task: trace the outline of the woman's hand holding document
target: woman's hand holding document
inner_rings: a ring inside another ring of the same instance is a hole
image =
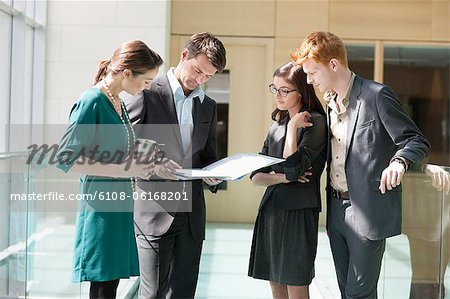
[[[182,180],[201,179],[207,178],[231,181],[238,179],[258,169],[280,163],[286,160],[283,159],[257,154],[251,154],[242,153],[238,154],[235,154],[220,160],[207,166],[202,169],[179,169],[175,170],[176,175]]]

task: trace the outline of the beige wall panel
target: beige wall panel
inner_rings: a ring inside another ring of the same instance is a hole
[[[267,86],[271,80],[271,75],[273,70],[274,44],[272,39],[264,38],[223,38],[219,36],[227,50],[227,62],[226,69],[230,70],[230,95],[228,155],[243,152],[259,152],[261,148],[269,127],[272,108],[272,96],[267,90]],[[265,188],[251,186],[251,181],[246,177],[241,181],[228,183],[228,190],[221,190],[216,195],[206,191],[207,221],[230,222],[254,222],[258,206]],[[187,41],[189,36],[172,35],[171,40],[171,66],[178,62],[180,50]]]
[[[327,3],[331,0],[276,0],[276,2],[295,2],[299,3],[304,2],[314,2],[316,3],[321,2],[325,2]]]
[[[230,88],[228,154],[243,153],[256,153],[260,151],[268,130],[270,122],[270,114],[272,110],[272,97],[266,87],[271,81],[271,76],[273,60],[273,39],[260,38],[221,38],[227,50],[227,64],[226,69],[230,69]],[[206,191],[207,205],[207,221],[232,222],[254,222],[259,203],[265,188],[254,187],[247,176],[242,181],[228,183],[228,189],[214,195]]]
[[[432,41],[450,41],[450,1],[433,1],[432,29]]]
[[[328,23],[329,5],[328,1],[286,1],[277,1],[276,18],[276,37],[292,37],[305,36],[313,31],[322,30],[328,30]]]
[[[180,36],[176,36],[172,35],[170,39],[170,59],[169,61],[165,63],[168,70],[169,67],[176,66],[180,58],[180,54],[183,46],[186,43],[181,40]]]
[[[273,36],[275,29],[275,4],[274,0],[248,1],[239,1],[235,0],[231,1],[218,0],[200,1],[173,0],[172,3],[172,34],[192,34],[196,32],[210,31],[216,35],[258,36]]]
[[[426,1],[391,1],[387,2],[381,1],[340,1],[330,2],[330,31],[333,32],[343,38],[390,39],[405,40],[430,40],[431,36],[431,20],[432,2],[428,0]]]
[[[290,52],[295,50],[296,46],[297,48],[306,35],[302,35],[304,36],[294,37],[276,37],[275,40],[275,53],[274,66],[273,64],[274,69],[278,67],[282,64],[287,62],[290,61]]]
[[[388,2],[393,2],[393,0],[329,0],[331,2],[358,2],[362,3],[371,2],[375,2],[379,4],[382,4]],[[414,2],[412,1],[419,2],[423,2],[442,1],[449,1],[447,0],[394,0],[396,2]]]
[[[272,105],[272,98],[266,86],[271,82],[271,76],[264,70],[268,67],[266,62],[267,50],[262,46],[228,46],[227,49],[230,63],[228,67],[231,73],[230,92],[229,123],[229,154],[241,152],[258,152],[261,148],[265,134],[268,129],[268,120],[270,112],[265,108]]]

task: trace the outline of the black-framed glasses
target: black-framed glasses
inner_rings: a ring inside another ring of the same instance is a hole
[[[268,86],[271,93],[275,95],[278,93],[282,98],[287,97],[288,94],[294,91],[298,91],[296,89],[290,90],[284,87],[278,88],[277,88],[273,83]]]

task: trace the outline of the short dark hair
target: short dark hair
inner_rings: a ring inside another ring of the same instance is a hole
[[[194,58],[201,54],[205,54],[212,65],[216,68],[219,73],[223,70],[226,64],[226,51],[221,41],[217,38],[211,33],[207,32],[193,34],[185,47],[188,51],[188,59]]]
[[[307,83],[307,77],[301,66],[300,66],[293,62],[289,62],[281,66],[274,72],[273,77],[278,77],[282,78],[294,86],[301,96],[300,100],[308,112],[312,112],[315,111],[325,116],[326,115],[323,107],[320,101],[317,97],[314,90],[313,86]],[[271,113],[272,120],[279,122],[283,121],[286,116],[288,115],[288,111],[282,111],[277,108]]]

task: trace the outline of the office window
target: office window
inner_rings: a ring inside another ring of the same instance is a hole
[[[221,73],[217,74],[210,79],[205,85],[204,89],[206,94],[216,101],[217,105],[217,112],[218,116],[217,123],[217,130],[218,156],[220,160],[228,155],[228,118],[229,96],[229,88],[230,74],[228,70],[225,70]]]
[[[0,0],[0,169],[0,188],[1,192],[0,209],[0,262],[0,298],[24,298],[30,294],[32,288],[42,288],[38,282],[36,275],[37,264],[34,249],[35,244],[31,240],[31,235],[35,233],[38,221],[37,213],[33,213],[33,204],[26,203],[23,211],[13,210],[9,200],[9,193],[25,193],[30,192],[32,184],[27,169],[20,169],[20,171],[10,171],[8,167],[25,154],[10,153],[24,148],[13,148],[10,141],[24,140],[29,142],[31,133],[20,135],[6,126],[13,124],[27,125],[31,131],[33,120],[43,119],[41,109],[37,115],[33,110],[33,106],[42,106],[43,102],[44,53],[45,41],[46,1],[41,0],[11,1]]]
[[[24,108],[22,118],[22,124],[31,124],[32,103],[33,81],[33,55],[34,33],[34,29],[30,27],[25,27],[25,33],[24,62],[25,60],[24,67]]]
[[[228,123],[229,101],[230,74],[229,70],[224,70],[223,72],[215,75],[205,84],[204,89],[206,94],[216,101],[217,105],[217,151],[219,160],[228,156]],[[220,185],[222,189],[226,189],[226,182]]]
[[[449,100],[450,80],[449,76],[450,72],[449,68],[450,64],[450,47],[416,46],[404,46],[390,45],[385,47],[384,52],[384,83],[392,87],[395,91],[406,110],[425,135],[431,144],[432,150],[430,157],[430,162],[435,164],[448,165],[450,161],[449,152]]]
[[[5,126],[8,122],[9,118],[9,112],[10,76],[10,57],[11,25],[11,16],[1,11],[0,12],[0,36],[2,37],[0,41],[0,45],[1,49],[0,54],[0,152],[5,152],[7,147],[6,142],[6,137]]]
[[[26,1],[25,4],[25,15],[30,18],[34,19],[35,15],[35,6],[36,2],[34,1]]]
[[[351,44],[346,46],[347,54],[348,61],[350,69],[360,76],[369,79],[374,79],[374,63],[375,49],[374,45],[353,45]]]
[[[12,148],[10,141],[15,132],[6,132],[7,126],[11,124],[26,124],[31,126],[33,119],[38,121],[43,119],[43,109],[32,109],[43,105],[44,70],[45,22],[46,1],[0,1],[0,44],[2,51],[0,51],[0,117],[0,152],[6,152],[24,150],[20,147]],[[29,136],[14,136],[15,140],[21,138],[25,143],[29,140]]]

